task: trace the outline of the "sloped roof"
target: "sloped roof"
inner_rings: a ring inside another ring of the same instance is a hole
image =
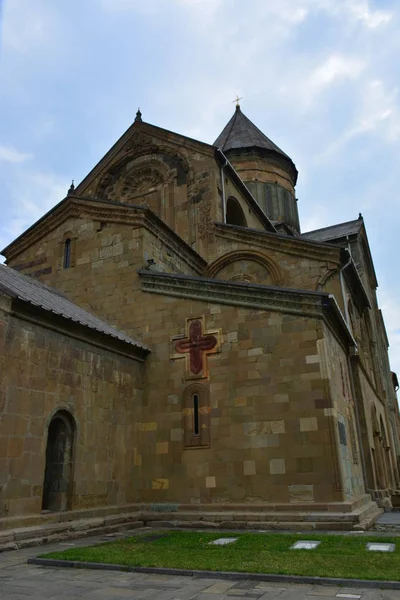
[[[3,264],[0,264],[0,290],[13,298],[16,298],[48,312],[57,315],[86,327],[143,350],[148,351],[148,348],[140,342],[128,336],[99,318],[81,308],[67,299],[62,293],[43,284],[37,280],[22,274]]]
[[[241,110],[239,106],[237,106],[234,114],[213,144],[225,152],[229,150],[244,148],[251,148],[255,147],[276,152],[289,159],[291,158],[285,153],[248,119]]]
[[[360,216],[357,220],[350,221],[319,229],[303,233],[301,237],[319,242],[326,242],[337,239],[356,234],[361,230],[363,224],[363,220]]]

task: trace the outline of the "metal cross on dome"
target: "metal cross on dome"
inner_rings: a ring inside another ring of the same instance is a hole
[[[240,108],[240,100],[244,98],[243,97],[239,97],[238,94],[234,101],[232,102],[236,102],[236,107],[239,108]]]
[[[170,358],[176,358],[187,357],[187,372],[188,378],[195,377],[207,377],[207,355],[218,351],[219,331],[211,331],[203,333],[204,323],[204,318],[188,319],[186,325],[187,334],[186,337],[181,339],[173,338],[175,354]]]

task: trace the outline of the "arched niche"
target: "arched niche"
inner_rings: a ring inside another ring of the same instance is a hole
[[[227,199],[226,210],[226,223],[229,224],[238,226],[247,227],[247,222],[245,217],[244,212],[240,204],[237,199],[231,196]]]
[[[283,281],[281,270],[277,263],[268,256],[256,251],[232,251],[220,257],[209,265],[205,274],[207,277],[219,279],[252,283],[259,283],[269,285],[281,285]]]
[[[55,512],[67,510],[71,507],[73,464],[74,444],[76,433],[76,424],[72,414],[65,410],[59,410],[53,415],[48,426],[46,450],[46,457],[43,488],[42,503],[42,510]]]

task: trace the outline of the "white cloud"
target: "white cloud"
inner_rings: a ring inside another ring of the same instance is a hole
[[[46,47],[56,39],[56,33],[58,30],[56,14],[51,8],[51,4],[42,0],[36,0],[33,2],[30,0],[13,0],[10,2],[6,2],[4,6],[2,33],[2,43],[3,49],[25,55],[39,47]]]
[[[389,22],[393,15],[387,11],[379,10],[370,10],[369,3],[367,0],[359,0],[361,1],[348,2],[348,10],[351,16],[352,14],[356,20],[360,21],[369,28],[374,29]]]
[[[339,80],[348,79],[355,79],[360,75],[366,64],[360,59],[356,57],[353,58],[348,56],[332,55],[321,65],[315,69],[309,78],[308,84],[313,90],[317,92],[326,87]]]
[[[32,154],[23,153],[11,147],[0,145],[0,161],[15,163],[20,163],[25,161],[30,158],[32,158]]]
[[[148,15],[153,15],[162,11],[164,7],[162,5],[158,0],[146,0],[145,2],[142,0],[100,0],[100,5],[102,9],[111,12],[136,12]]]
[[[7,206],[11,207],[8,212],[6,222],[0,225],[0,250],[8,244],[65,197],[68,186],[68,182],[59,176],[49,173],[37,172],[28,172],[21,169],[9,194]]]
[[[391,144],[400,140],[400,110],[398,88],[388,89],[384,82],[379,80],[372,80],[364,83],[360,91],[359,98],[360,103],[356,112],[356,117],[354,123],[349,127],[335,140],[330,143],[319,157],[319,161],[325,161],[332,158],[333,154],[343,150],[348,143],[355,138],[364,135],[373,135],[379,138],[385,142]]]

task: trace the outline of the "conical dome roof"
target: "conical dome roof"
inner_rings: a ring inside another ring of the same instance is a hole
[[[234,114],[213,144],[218,147],[224,152],[231,150],[250,148],[260,148],[266,150],[273,151],[291,160],[289,156],[285,153],[253,124],[251,120],[246,117],[241,110],[239,105],[237,106]]]

